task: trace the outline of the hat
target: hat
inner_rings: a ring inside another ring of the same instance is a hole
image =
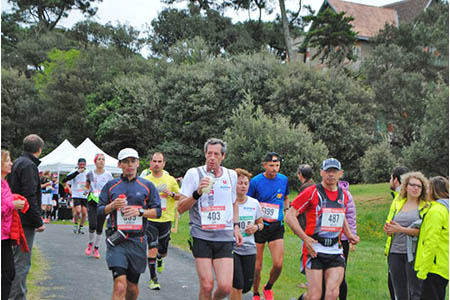
[[[121,150],[118,155],[118,160],[120,161],[126,158],[130,157],[134,158],[139,159],[139,157],[138,153],[135,149],[129,148],[125,148]]]
[[[329,159],[324,160],[322,164],[322,170],[326,170],[325,171],[331,168],[334,168],[338,170],[341,170],[341,164],[337,159],[331,158],[327,158]]]
[[[263,162],[281,162],[282,160],[279,154],[275,152],[269,152],[269,154],[268,152],[264,158]],[[274,160],[273,158],[275,155],[276,159]]]
[[[78,160],[78,164],[79,163],[83,162],[86,163],[86,159],[82,158],[79,158]]]

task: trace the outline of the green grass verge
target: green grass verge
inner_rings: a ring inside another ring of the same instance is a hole
[[[44,287],[39,284],[48,278],[48,265],[40,249],[34,246],[32,252],[32,262],[30,271],[27,278],[27,286],[28,290],[27,295],[27,299],[34,300],[39,300],[44,298],[42,296],[44,291]]]

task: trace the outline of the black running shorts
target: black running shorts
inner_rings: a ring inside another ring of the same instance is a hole
[[[171,221],[165,222],[157,222],[147,221],[147,224],[145,233],[147,236],[148,248],[151,249],[157,247],[159,254],[166,254],[168,251],[168,247],[170,239],[171,227]]]
[[[284,226],[281,222],[277,221],[279,222],[274,222],[270,223],[264,222],[264,227],[262,231],[258,231],[254,233],[255,242],[264,244],[265,243],[284,238],[284,233],[285,231]]]
[[[78,206],[80,205],[86,207],[87,207],[87,201],[88,203],[87,199],[77,198],[73,198],[74,206]]]
[[[317,257],[313,258],[309,255],[306,264],[306,268],[309,269],[325,270],[329,268],[338,267],[345,267],[345,259],[343,255],[344,254],[331,254],[317,253]]]
[[[195,258],[210,258],[214,259],[223,258],[233,258],[233,242],[227,242],[209,241],[201,239],[193,238],[193,242],[192,253]]]

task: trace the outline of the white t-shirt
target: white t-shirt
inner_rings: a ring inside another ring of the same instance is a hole
[[[94,171],[89,171],[86,179],[90,184],[90,192],[91,192],[95,195],[93,196],[99,197],[101,191],[103,187],[108,181],[114,179],[109,171],[105,171],[101,174],[98,174]]]
[[[236,191],[237,175],[235,171],[221,166],[222,172],[221,176],[214,179],[214,183],[209,194],[200,197],[189,210],[190,220],[191,235],[196,238],[212,241],[233,241],[233,204],[236,199]],[[200,180],[207,175],[206,170],[206,166],[196,168],[192,168],[188,170],[184,177],[181,188],[180,193],[188,197],[192,196],[193,192],[198,188]]]
[[[248,236],[245,232],[245,228],[249,225],[254,225],[256,220],[262,217],[262,210],[259,201],[247,195],[247,200],[243,203],[239,203],[239,220],[241,231],[243,238],[243,245],[239,247],[234,246],[234,253],[241,255],[251,255],[256,254],[256,246],[254,238],[254,234]]]
[[[71,185],[72,193],[72,198],[76,198],[87,199],[88,195],[86,188],[86,177],[88,172],[85,170],[84,172],[80,173],[74,178],[67,182]],[[73,173],[77,171],[78,170],[75,170],[71,172],[68,176]]]

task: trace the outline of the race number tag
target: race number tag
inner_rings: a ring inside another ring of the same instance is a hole
[[[239,223],[241,234],[244,237],[249,236],[245,231],[246,227],[254,224],[254,217],[252,216],[240,216],[239,219]]]
[[[162,211],[166,211],[167,205],[167,197],[164,193],[162,196],[160,193],[161,207]]]
[[[323,208],[322,211],[322,215],[321,230],[325,231],[334,232],[340,232],[342,229],[344,221],[345,215],[345,209],[343,208]]]
[[[261,202],[261,206],[264,220],[269,221],[276,221],[278,220],[279,210],[279,205],[277,204],[273,204]]]
[[[78,192],[82,192],[86,190],[86,182],[79,182],[77,185],[77,190]]]
[[[142,217],[138,216],[131,217],[127,218],[122,215],[121,209],[117,209],[117,228],[120,230],[141,230],[143,227],[143,221]],[[142,208],[142,206],[131,206],[130,204],[130,207]]]
[[[99,197],[99,196],[101,192],[101,190],[94,190],[93,192],[94,196]]]
[[[202,207],[201,210],[201,228],[205,230],[218,230],[225,229],[226,225],[225,214],[225,206],[211,206],[207,207]]]

